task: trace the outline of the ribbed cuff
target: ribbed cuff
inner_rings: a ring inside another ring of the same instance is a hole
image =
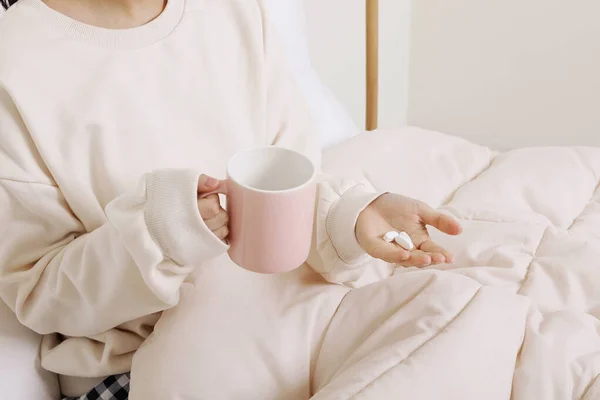
[[[370,204],[384,193],[371,191],[362,185],[357,185],[345,192],[337,202],[333,204],[329,213],[326,224],[327,230],[333,245],[340,259],[347,265],[352,265],[360,262],[362,258],[368,256],[356,238],[355,229],[358,218],[361,212]]]
[[[164,255],[180,265],[197,265],[227,252],[228,246],[213,234],[207,227],[199,214],[197,202],[197,193],[198,181],[200,174],[191,170],[161,170],[147,175],[146,191],[147,201],[145,213],[145,220],[151,236],[160,248]]]

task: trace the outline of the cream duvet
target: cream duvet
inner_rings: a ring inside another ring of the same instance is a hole
[[[378,189],[393,191],[424,200],[461,220],[465,232],[459,237],[448,237],[432,231],[432,237],[457,255],[455,264],[422,269],[402,268],[375,263],[358,290],[325,283],[306,266],[285,275],[267,276],[252,274],[231,264],[224,256],[202,267],[183,288],[180,306],[163,314],[154,333],[134,357],[131,399],[262,399],[356,399],[475,400],[514,399],[525,400],[600,399],[600,244],[600,148],[531,148],[499,153],[450,136],[413,128],[364,134],[325,154],[324,171],[347,178],[366,178]]]

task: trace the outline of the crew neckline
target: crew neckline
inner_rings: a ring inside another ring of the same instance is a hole
[[[40,0],[22,0],[17,3],[27,7],[38,20],[59,30],[67,36],[74,38],[82,42],[105,47],[119,49],[132,49],[144,47],[157,42],[169,36],[177,26],[183,17],[186,0],[168,0],[164,10],[155,19],[141,26],[123,29],[109,29],[82,23],[53,9]]]

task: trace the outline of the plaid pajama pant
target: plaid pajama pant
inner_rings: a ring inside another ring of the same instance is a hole
[[[128,398],[130,382],[130,373],[113,376],[107,378],[93,389],[87,394],[78,398],[63,398],[63,400],[127,400]]]

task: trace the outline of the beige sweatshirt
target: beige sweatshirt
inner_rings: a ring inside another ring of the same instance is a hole
[[[132,355],[151,331],[161,311],[177,305],[180,285],[195,268],[228,250],[203,224],[196,207],[196,186],[200,172],[223,178],[227,160],[237,152],[257,145],[273,144],[300,150],[318,162],[320,152],[309,115],[265,18],[264,4],[255,0],[170,0],[161,16],[143,27],[117,31],[91,27],[72,20],[48,8],[41,0],[20,0],[0,21],[0,296],[26,326],[45,336],[41,353],[43,368],[70,377],[101,377],[130,370]],[[367,258],[354,237],[354,226],[359,212],[378,195],[365,186],[329,180],[320,185],[313,252],[308,263],[329,281],[351,285],[361,276]]]

